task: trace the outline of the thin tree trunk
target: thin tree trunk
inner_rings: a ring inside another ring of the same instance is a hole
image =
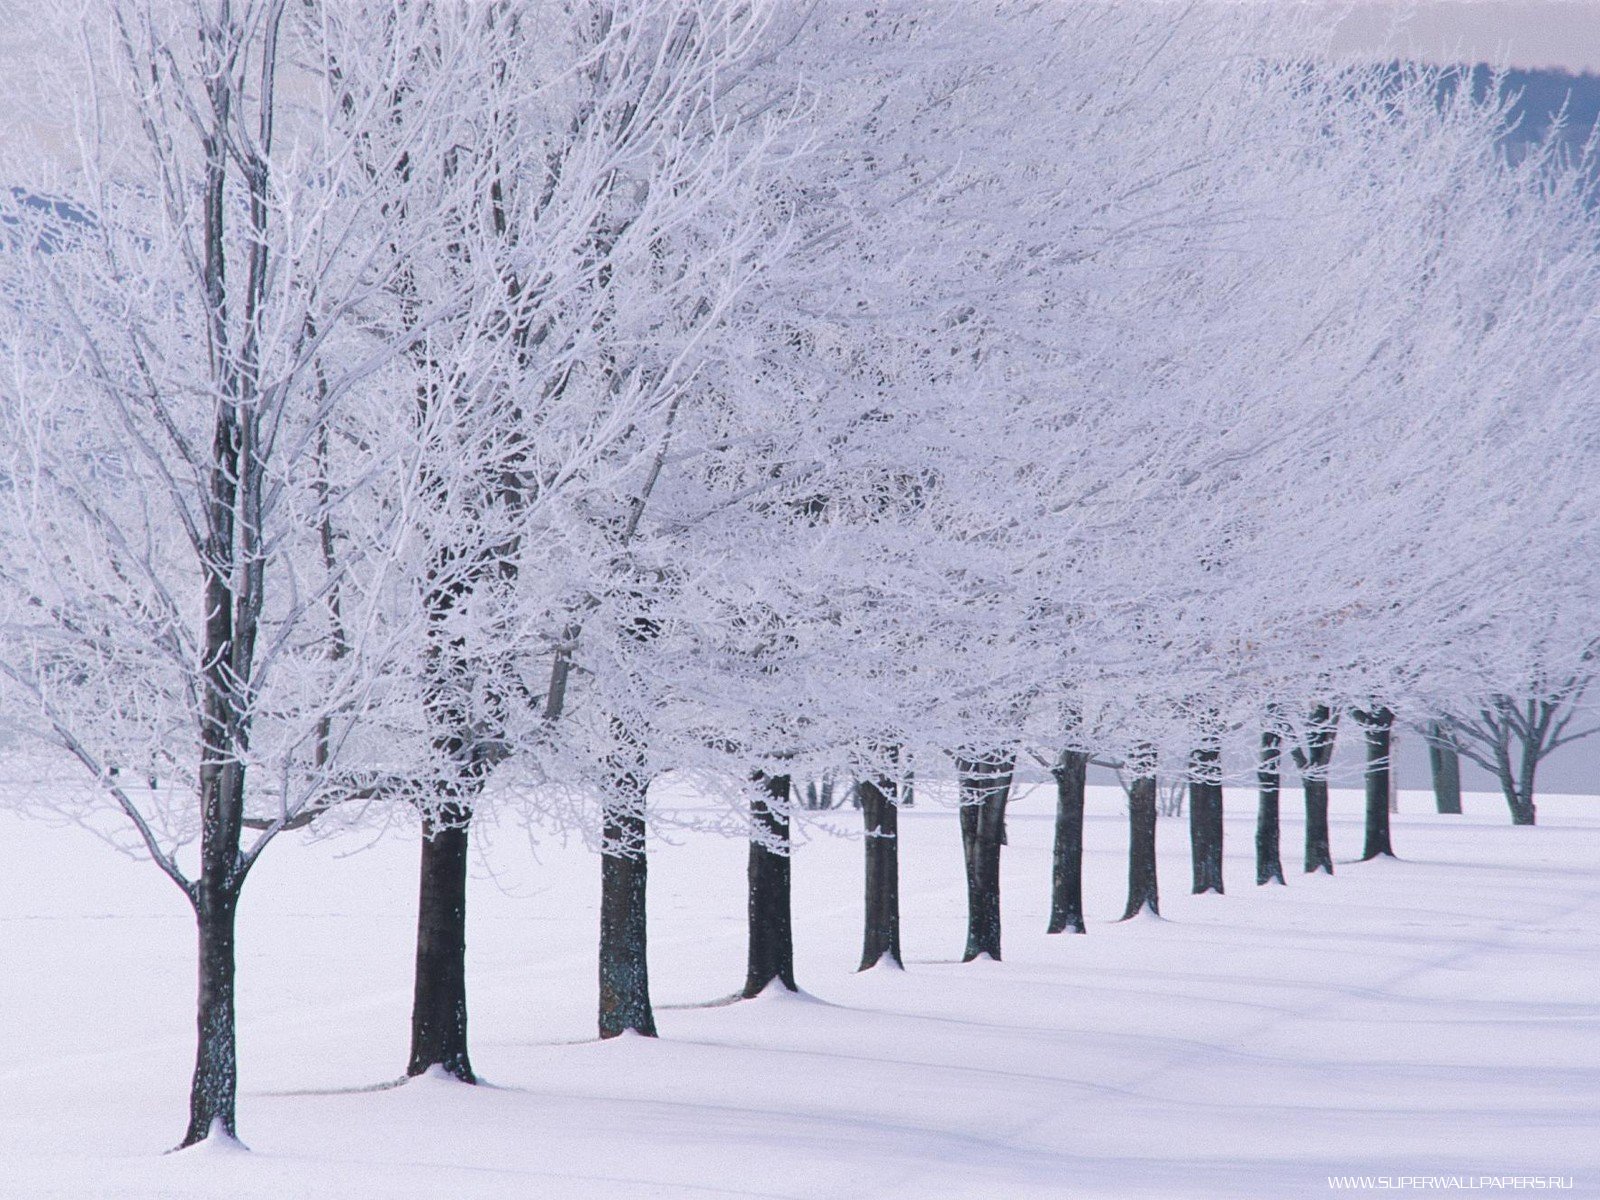
[[[603,1040],[631,1031],[650,1037],[657,1036],[649,990],[647,947],[647,874],[646,819],[644,807],[646,785],[636,773],[626,772],[615,781],[616,794],[607,798],[604,814],[599,962],[599,1035]]]
[[[1053,934],[1069,930],[1081,934],[1086,932],[1083,914],[1082,885],[1082,864],[1086,778],[1088,756],[1085,752],[1063,751],[1053,772],[1057,786],[1057,804],[1053,859],[1051,914],[1047,932]]]
[[[415,978],[408,1076],[420,1075],[436,1065],[461,1082],[476,1083],[468,1055],[465,974],[465,915],[470,811],[459,805],[447,805],[436,814],[425,814],[421,853]]]
[[[1190,781],[1190,828],[1193,875],[1192,894],[1217,893],[1224,893],[1222,862],[1224,830],[1223,815],[1223,790],[1217,772],[1219,753],[1214,747],[1194,752],[1193,763],[1198,776]]]
[[[1280,853],[1280,830],[1281,736],[1276,729],[1269,727],[1262,731],[1260,758],[1258,769],[1259,802],[1256,836],[1256,877],[1258,886],[1276,881],[1280,885],[1285,883]]]
[[[1293,748],[1292,755],[1302,776],[1306,810],[1304,872],[1309,873],[1324,872],[1333,875],[1328,818],[1328,785],[1326,769],[1332,758],[1337,731],[1335,714],[1327,704],[1314,707],[1308,719],[1307,749]]]
[[[762,839],[753,836],[749,844],[748,879],[748,918],[749,934],[747,976],[742,996],[753,999],[777,979],[788,991],[797,991],[793,967],[793,948],[790,885],[790,826],[788,810],[791,783],[788,776],[759,776],[766,794],[751,797],[752,818],[781,849],[770,849]]]
[[[1122,920],[1128,920],[1145,910],[1159,916],[1156,856],[1157,782],[1153,775],[1136,777],[1129,788],[1129,879],[1127,904]]]
[[[1536,740],[1525,739],[1522,743],[1520,768],[1511,806],[1513,826],[1532,826],[1536,824],[1536,808],[1534,794],[1536,771],[1539,759],[1538,747],[1542,742],[1542,736]]]
[[[1387,775],[1388,811],[1391,817],[1399,813],[1398,767],[1397,767],[1399,754],[1398,743],[1399,736],[1391,720],[1388,737],[1388,751],[1389,769]]]
[[[900,939],[898,842],[898,811],[893,796],[895,785],[889,780],[862,780],[858,785],[864,822],[865,898],[863,949],[859,970],[869,970],[886,957],[897,967],[902,966]]]
[[[185,1147],[219,1132],[236,1138],[237,1074],[235,991],[235,923],[239,896],[250,862],[240,853],[245,807],[245,775],[254,709],[255,650],[265,598],[265,563],[262,522],[267,462],[261,439],[259,323],[269,290],[268,211],[277,14],[266,18],[257,99],[261,116],[257,171],[245,170],[252,244],[242,268],[243,286],[230,288],[226,226],[235,216],[230,210],[230,149],[238,132],[230,113],[239,97],[225,70],[212,70],[204,87],[210,102],[202,139],[206,159],[199,211],[205,297],[199,311],[207,323],[215,397],[210,452],[206,463],[205,542],[200,555],[204,628],[201,649],[200,793],[201,815],[200,878],[185,888],[196,914],[198,943],[197,1046]],[[202,37],[221,58],[250,53],[240,27],[224,17],[216,23],[207,18]],[[241,318],[243,336],[236,345],[230,338],[230,309]]]
[[[196,889],[198,948],[197,1049],[191,1089],[188,1127],[181,1145],[191,1146],[218,1132],[231,1138],[236,1136],[237,1071],[235,1005],[235,923],[238,898],[237,887],[220,886],[204,879]]]
[[[201,874],[189,893],[196,914],[198,943],[197,1045],[188,1124],[182,1146],[194,1145],[217,1131],[236,1138],[237,1072],[235,994],[235,918],[246,867],[240,853],[245,801],[245,769],[241,760],[248,745],[248,716],[237,688],[249,674],[255,635],[251,596],[260,597],[260,578],[251,567],[236,573],[244,578],[242,595],[235,578],[235,511],[241,481],[248,495],[258,493],[259,478],[241,468],[244,433],[231,406],[221,411],[216,426],[211,483],[212,536],[208,539],[204,586],[206,667],[201,743],[200,795],[202,815]]]
[[[214,431],[209,501],[211,533],[207,540],[203,592],[206,608],[203,718],[200,727],[201,873],[189,892],[196,916],[198,945],[197,1042],[188,1127],[181,1146],[195,1145],[217,1131],[236,1138],[237,1070],[234,993],[236,908],[245,872],[240,853],[245,791],[243,756],[248,744],[248,714],[238,688],[249,675],[255,634],[252,598],[260,596],[259,561],[240,570],[236,520],[240,486],[244,486],[247,507],[259,492],[259,478],[245,467],[243,448],[247,435],[235,404],[220,405]],[[208,211],[206,218],[208,253],[208,276],[215,270],[213,314],[222,308],[221,212]],[[222,204],[220,185],[208,189],[207,202]]]
[[[1394,857],[1390,831],[1390,814],[1391,734],[1393,715],[1389,709],[1381,707],[1359,716],[1363,727],[1367,761],[1365,775],[1366,808],[1365,837],[1362,862],[1381,856]]]
[[[1510,744],[1511,734],[1508,723],[1501,726],[1493,746],[1496,775],[1500,783],[1510,811],[1514,825],[1534,825],[1534,815],[1518,790],[1518,780],[1512,764]]]
[[[1514,826],[1532,826],[1536,824],[1536,807],[1533,801],[1531,783],[1525,787],[1519,787],[1518,781],[1509,771],[1501,772],[1502,789],[1508,804]]]
[[[1329,788],[1325,778],[1308,778],[1303,781],[1306,817],[1304,872],[1334,874],[1334,869],[1331,854],[1328,813],[1329,807]]]
[[[1428,740],[1432,780],[1438,814],[1462,814],[1460,758],[1448,728],[1438,721],[1429,725]]]
[[[1004,814],[1012,780],[1014,757],[1007,755],[995,755],[989,758],[957,761],[961,795],[961,819],[968,888],[968,931],[963,963],[984,955],[998,962],[1001,958],[1000,860],[1004,836]]]

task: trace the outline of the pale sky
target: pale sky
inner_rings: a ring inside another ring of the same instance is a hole
[[[1397,3],[1393,0],[1354,0],[1341,4],[1326,0],[1314,0],[1315,6],[1334,12],[1348,10],[1340,21],[1335,41],[1336,52],[1387,58],[1419,58],[1433,62],[1483,62],[1510,67],[1547,68],[1600,72],[1600,0],[1417,0],[1413,3]]]

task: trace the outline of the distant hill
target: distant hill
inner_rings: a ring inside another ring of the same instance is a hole
[[[62,233],[69,227],[91,225],[92,221],[87,213],[66,200],[39,196],[17,187],[12,187],[0,194],[0,250],[37,249],[49,252],[59,248]],[[25,245],[26,238],[18,234],[18,227],[25,224],[32,230],[33,244]],[[41,225],[24,219],[39,213],[45,214],[49,219]]]
[[[1544,140],[1549,134],[1558,116],[1564,114],[1564,123],[1560,131],[1560,140],[1575,154],[1581,151],[1600,120],[1600,74],[1570,72],[1552,69],[1530,70],[1508,70],[1498,77],[1501,92],[1513,99],[1510,114],[1514,127],[1507,134],[1507,146],[1515,154],[1518,148]],[[1467,73],[1475,96],[1487,97],[1497,78],[1489,66],[1478,64]],[[1459,85],[1447,80],[1445,88]]]

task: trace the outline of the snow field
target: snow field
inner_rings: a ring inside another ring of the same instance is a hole
[[[484,828],[469,901],[469,983],[474,1064],[489,1087],[425,1079],[390,1087],[404,1063],[410,999],[416,848],[409,838],[289,840],[268,852],[245,889],[239,940],[241,1133],[253,1154],[214,1145],[163,1156],[181,1133],[193,1050],[193,931],[184,900],[151,866],[124,859],[86,832],[3,815],[1,1023],[12,1047],[0,1092],[0,1195],[8,1198],[581,1197],[1285,1197],[1329,1195],[1328,1175],[1539,1175],[1572,1179],[1567,1195],[1600,1195],[1600,807],[1592,798],[1547,797],[1536,829],[1511,829],[1498,797],[1469,795],[1465,818],[1435,816],[1425,794],[1404,793],[1394,829],[1401,862],[1347,863],[1360,847],[1360,795],[1334,792],[1335,878],[1291,876],[1287,889],[1253,885],[1253,793],[1228,790],[1227,897],[1190,897],[1186,820],[1161,820],[1162,919],[1116,924],[1125,889],[1125,822],[1116,790],[1091,788],[1086,834],[1087,936],[1045,936],[1053,794],[1041,786],[1014,799],[1003,867],[1006,961],[960,965],[965,900],[955,813],[927,802],[901,815],[904,972],[860,975],[860,841],[817,834],[799,848],[794,869],[797,974],[806,994],[722,1005],[744,974],[744,844],[696,834],[652,850],[651,969],[661,1040],[594,1041],[598,864],[583,847],[530,843],[516,827]],[[1285,791],[1285,867],[1298,868],[1298,794]],[[860,818],[846,809],[827,819],[852,832]]]

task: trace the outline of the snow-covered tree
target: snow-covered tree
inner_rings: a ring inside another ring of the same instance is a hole
[[[86,7],[81,68],[60,81],[78,100],[76,153],[11,164],[24,194],[51,198],[46,206],[10,200],[5,216],[16,249],[0,258],[0,341],[7,362],[0,413],[0,699],[6,723],[77,766],[86,786],[74,811],[95,825],[106,806],[122,814],[140,852],[175,881],[193,907],[199,936],[198,1045],[185,1144],[235,1132],[234,935],[240,892],[260,853],[284,830],[343,795],[371,765],[364,724],[387,704],[387,682],[413,630],[394,619],[392,600],[410,531],[407,473],[391,471],[393,380],[404,339],[379,334],[361,317],[434,229],[399,225],[405,173],[364,170],[350,113],[380,112],[397,75],[335,79],[318,71],[319,27],[279,0],[154,0]],[[422,330],[456,299],[442,292],[414,326]],[[390,146],[396,157],[420,149],[404,136]],[[394,67],[410,50],[391,44]]]
[[[654,1032],[645,956],[645,791],[674,757],[657,751],[656,715],[635,663],[658,639],[657,595],[681,575],[681,565],[659,551],[655,531],[696,521],[673,490],[679,462],[705,455],[717,421],[701,411],[721,404],[744,349],[729,320],[753,280],[787,251],[791,213],[776,179],[806,141],[794,125],[805,109],[794,81],[778,96],[752,88],[752,72],[772,53],[774,9],[724,0],[599,3],[587,0],[514,0],[437,10],[431,62],[465,58],[487,66],[457,104],[459,136],[435,145],[435,173],[469,173],[481,192],[449,215],[455,233],[398,283],[391,306],[405,331],[409,306],[430,304],[433,290],[470,288],[476,304],[416,342],[410,387],[418,398],[410,452],[423,475],[416,605],[427,636],[411,682],[425,720],[412,733],[414,766],[399,773],[392,790],[421,807],[425,837],[411,1073],[436,1065],[469,1080],[463,963],[468,826],[494,771],[506,777],[499,794],[522,797],[532,819],[585,830],[601,848],[600,1033]],[[344,71],[357,70],[366,20],[347,14]]]

